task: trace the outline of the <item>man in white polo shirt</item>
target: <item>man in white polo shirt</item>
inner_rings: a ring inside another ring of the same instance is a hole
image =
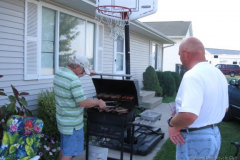
[[[217,124],[221,122],[228,108],[228,84],[226,78],[219,69],[208,63],[205,58],[205,50],[203,44],[197,38],[189,37],[183,41],[179,47],[179,54],[183,66],[189,70],[185,74],[180,85],[175,102],[176,102],[176,114],[168,120],[169,128],[169,136],[172,142],[177,145],[176,159],[178,160],[182,159],[186,160],[203,159],[209,159],[213,160],[217,159],[221,144],[221,136]]]

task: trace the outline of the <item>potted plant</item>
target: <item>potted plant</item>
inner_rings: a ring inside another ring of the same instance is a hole
[[[0,96],[8,96],[9,103],[7,104],[2,105],[0,109],[0,124],[1,122],[0,129],[0,139],[2,139],[4,129],[5,131],[6,129],[6,125],[8,118],[12,115],[30,116],[32,116],[32,112],[31,111],[27,109],[27,104],[28,106],[26,99],[23,97],[30,94],[26,92],[19,92],[12,84],[11,86],[13,93],[13,95],[9,95],[9,97],[4,91],[4,89],[0,89]],[[4,75],[0,75],[0,78],[4,77],[2,76]]]

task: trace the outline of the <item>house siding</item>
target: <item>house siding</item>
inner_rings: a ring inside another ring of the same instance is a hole
[[[4,75],[0,80],[0,88],[3,88],[6,94],[9,95],[13,94],[10,85],[14,86],[21,92],[27,92],[31,95],[25,97],[28,102],[28,108],[33,111],[37,109],[37,102],[38,94],[47,89],[51,89],[53,85],[53,79],[47,79],[31,80],[25,81],[24,78],[24,30],[25,0],[0,0],[0,71],[1,69],[0,75]],[[87,76],[81,79],[84,87],[85,94],[89,97],[95,94],[95,90],[90,77]],[[1,100],[0,106],[1,106],[9,101],[4,96],[0,96],[0,102]]]
[[[114,40],[109,37],[110,29],[107,25],[104,25],[104,40],[103,57],[103,73],[111,73],[115,72],[113,71],[114,53]]]
[[[175,45],[170,47],[164,48],[163,65],[163,71],[171,71],[175,72],[176,63],[177,64],[181,64],[180,58],[178,54],[179,46],[182,41],[182,38],[174,38],[176,39],[171,39],[177,43]]]
[[[137,79],[139,83],[139,87],[142,88],[143,86],[143,82],[142,84],[143,78],[143,73],[149,65],[149,56],[150,44],[150,40],[136,33],[131,32],[130,47],[130,58],[131,74],[133,75],[133,79]]]
[[[14,86],[21,92],[27,92],[31,95],[25,97],[28,102],[28,108],[34,112],[37,108],[37,101],[39,93],[47,89],[51,89],[53,85],[53,79],[51,78],[46,79],[30,80],[24,80],[24,40],[25,4],[25,0],[0,0],[0,75],[4,75],[0,80],[0,88],[3,88],[5,92],[9,95],[13,94],[10,85]],[[143,80],[142,75],[143,73],[149,65],[150,42],[153,41],[149,38],[134,32],[130,32],[130,56],[131,74],[133,75],[133,79],[137,79],[139,82],[139,87],[142,88],[143,86],[142,82]],[[114,42],[109,36],[110,28],[106,25],[104,25],[103,52],[103,73],[114,73],[113,65],[114,67]],[[83,87],[86,96],[90,98],[96,94],[94,86],[91,77],[87,76],[83,76],[81,80]],[[161,71],[162,53],[162,45],[160,42],[156,42],[159,46],[159,54],[158,59],[159,64],[158,66]],[[0,106],[8,102],[7,97],[0,96]],[[94,76],[94,78],[100,76]]]
[[[150,64],[149,58],[150,56],[150,43],[152,40],[148,38],[133,32],[130,32],[130,52],[131,74],[133,75],[133,79],[137,79],[139,83],[139,87],[142,88],[143,86],[143,82],[142,84],[143,78],[143,73]],[[161,70],[162,63],[161,65],[162,59],[162,44],[159,42],[155,42],[158,43],[159,48],[158,57],[158,70]]]

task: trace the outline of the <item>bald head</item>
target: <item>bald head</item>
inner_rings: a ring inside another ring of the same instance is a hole
[[[185,68],[190,69],[195,65],[200,62],[202,62],[206,61],[205,56],[205,50],[203,45],[201,41],[196,38],[192,37],[190,37],[184,40],[183,40],[179,47],[179,52],[180,58]]]

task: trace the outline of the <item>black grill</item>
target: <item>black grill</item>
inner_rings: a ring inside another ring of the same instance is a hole
[[[86,159],[88,160],[88,147],[89,141],[88,137],[91,135],[101,137],[115,139],[121,141],[121,159],[123,159],[123,153],[124,133],[126,130],[127,136],[125,143],[132,143],[132,123],[135,117],[136,106],[138,106],[139,102],[139,89],[137,80],[126,80],[112,79],[96,78],[92,78],[96,90],[96,94],[97,94],[94,98],[98,97],[97,95],[102,94],[115,95],[121,95],[121,98],[110,98],[113,96],[107,96],[100,98],[106,101],[112,100],[116,101],[115,108],[120,107],[128,109],[128,113],[110,112],[106,112],[104,111],[100,112],[97,106],[94,108],[90,108],[86,110],[87,114],[87,129],[86,134],[87,132],[86,145]],[[132,152],[130,152],[130,159],[132,159]]]

